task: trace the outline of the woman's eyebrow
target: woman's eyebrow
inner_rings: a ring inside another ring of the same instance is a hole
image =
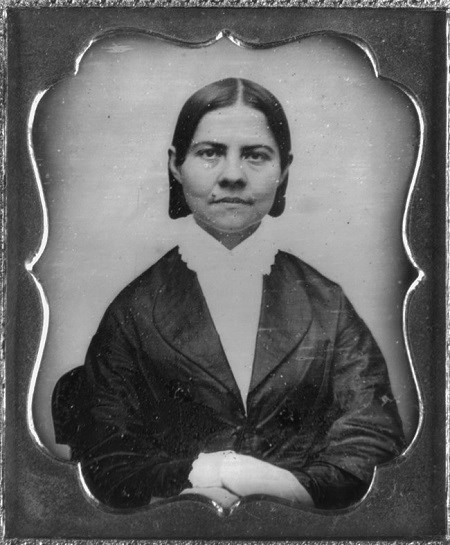
[[[276,154],[275,149],[268,145],[264,144],[254,144],[256,145],[251,145],[243,146],[243,151],[247,152],[257,150],[265,150],[272,154]]]
[[[191,149],[195,150],[196,149],[203,146],[211,147],[218,150],[224,150],[228,147],[224,144],[223,144],[213,141],[196,141],[198,142],[193,142],[191,145]]]

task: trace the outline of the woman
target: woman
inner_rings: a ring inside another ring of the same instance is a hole
[[[375,466],[397,456],[403,448],[402,426],[390,388],[385,362],[371,334],[343,294],[340,288],[294,256],[278,250],[272,235],[271,222],[284,211],[289,166],[292,160],[289,127],[282,107],[272,94],[252,81],[229,78],[209,85],[192,95],[180,112],[169,154],[170,216],[182,222],[179,244],[121,292],[111,304],[93,338],[80,377],[81,384],[76,425],[67,437],[74,459],[80,461],[86,483],[99,501],[114,507],[135,507],[147,504],[154,498],[190,493],[204,495],[226,506],[247,495],[264,494],[300,504],[325,508],[346,506],[360,498],[368,488]]]

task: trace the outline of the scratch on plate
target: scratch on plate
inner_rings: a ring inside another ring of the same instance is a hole
[[[104,46],[104,48],[103,49],[111,53],[118,53],[118,54],[133,50],[133,46],[129,45],[111,44],[113,45]]]

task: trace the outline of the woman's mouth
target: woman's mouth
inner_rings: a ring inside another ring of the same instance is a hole
[[[213,204],[225,203],[228,204],[235,204],[248,205],[248,206],[253,204],[253,201],[250,199],[244,199],[237,197],[226,197],[219,199],[214,199]]]

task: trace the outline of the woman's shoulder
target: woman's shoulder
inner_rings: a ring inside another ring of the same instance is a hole
[[[282,270],[287,281],[293,282],[297,285],[302,287],[312,299],[322,302],[327,305],[332,305],[339,304],[343,296],[343,291],[340,285],[323,274],[315,268],[298,257],[289,252],[280,250],[277,255],[275,264]]]
[[[155,297],[170,276],[174,267],[180,265],[181,259],[178,251],[178,247],[174,247],[143,272],[120,291],[109,306],[108,310],[114,310],[133,307],[140,304],[144,301],[151,302]]]

